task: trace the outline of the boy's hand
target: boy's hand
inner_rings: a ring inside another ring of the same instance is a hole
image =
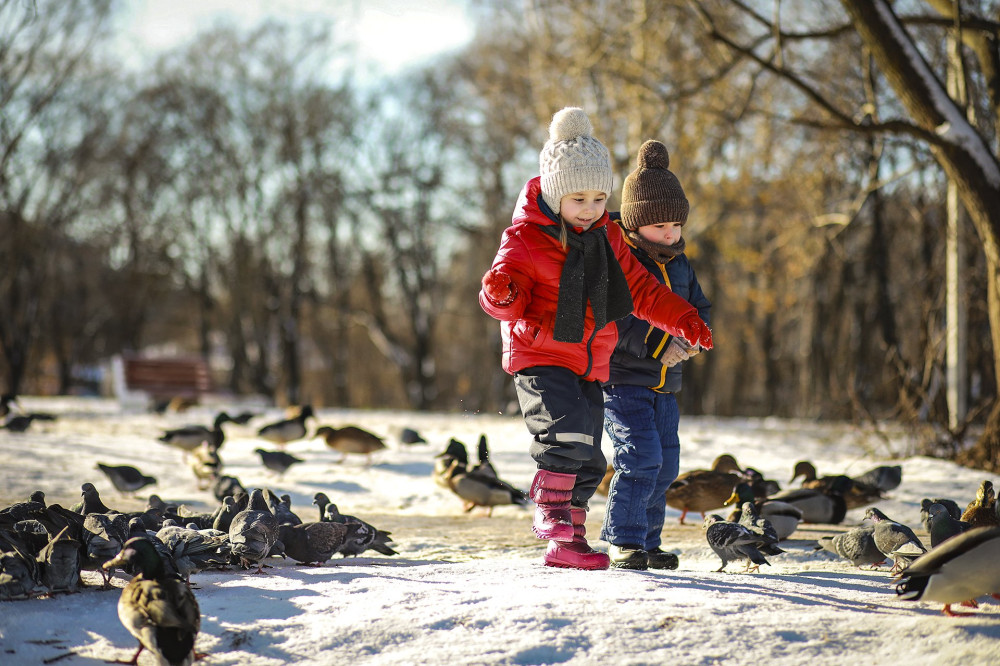
[[[516,298],[518,293],[516,284],[512,280],[509,275],[500,271],[491,270],[484,275],[482,282],[482,289],[487,298],[496,306],[509,306]]]
[[[712,349],[713,345],[712,337],[712,333],[708,326],[700,318],[694,311],[682,316],[675,326],[681,337],[687,341],[689,345],[696,348],[700,347],[706,350]]]
[[[660,360],[663,365],[669,368],[674,366],[681,362],[689,359],[690,355],[676,339],[672,339],[667,348],[661,356]]]

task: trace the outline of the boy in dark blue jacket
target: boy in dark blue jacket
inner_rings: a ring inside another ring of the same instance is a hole
[[[677,569],[678,557],[659,548],[666,507],[665,490],[677,477],[679,465],[678,408],[674,393],[682,388],[681,362],[702,351],[632,315],[619,322],[619,340],[611,359],[609,380],[604,384],[605,428],[614,447],[613,466],[615,471],[610,487],[601,538],[610,544],[611,566],[632,569]],[[686,255],[682,230],[690,208],[678,179],[668,169],[670,156],[662,143],[650,140],[640,147],[637,167],[623,184],[620,224],[633,254],[654,276],[694,306],[702,320],[709,324],[710,303],[703,293]]]

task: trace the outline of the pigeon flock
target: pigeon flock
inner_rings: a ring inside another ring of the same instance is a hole
[[[219,413],[210,424],[164,430],[150,445],[175,448],[202,488],[219,502],[213,511],[202,513],[150,494],[143,510],[125,511],[99,494],[93,481],[81,484],[79,503],[69,508],[46,502],[44,490],[0,510],[0,602],[80,591],[86,585],[80,572],[93,572],[101,588],[112,589],[115,576],[128,578],[118,605],[119,620],[138,641],[136,656],[147,649],[165,663],[190,663],[198,657],[193,648],[200,624],[197,602],[197,573],[209,570],[252,576],[264,575],[278,557],[306,566],[323,566],[336,556],[397,555],[390,533],[342,511],[326,492],[316,492],[308,513],[268,487],[245,487],[224,465],[227,423],[246,425],[258,415]],[[818,540],[815,547],[862,567],[888,566],[899,598],[943,603],[945,614],[958,615],[952,605],[974,606],[976,597],[1000,593],[1000,574],[994,564],[1000,553],[1000,512],[992,482],[984,480],[967,506],[947,498],[925,499],[919,520],[927,533],[924,543],[911,529],[874,505],[901,483],[901,467],[884,465],[857,476],[819,476],[812,464],[802,460],[795,465],[790,483],[801,477],[801,486],[784,490],[752,468],[740,467],[733,456],[723,454],[709,469],[685,471],[667,491],[666,503],[685,514],[702,513],[705,544],[720,558],[719,573],[732,564],[742,564],[742,573],[758,573],[786,551],[781,546],[804,523],[841,524],[849,507],[866,507],[865,524]],[[473,462],[466,444],[454,438],[433,458],[432,481],[456,497],[456,508],[467,514],[478,508],[486,518],[500,505],[530,507],[527,494],[502,478],[491,457],[486,434],[479,437]],[[366,464],[386,447],[384,438],[355,426],[306,428],[316,413],[307,405],[284,419],[252,429],[260,440],[276,445],[277,449],[254,448],[262,467],[277,479],[304,459],[285,450],[290,443],[313,437],[342,456],[360,455]],[[103,475],[122,497],[131,498],[157,484],[157,479],[131,466],[102,461],[92,471]],[[415,430],[403,429],[395,435],[404,446],[427,442]],[[5,420],[21,414],[13,397],[4,396]]]
[[[370,552],[388,556],[397,555],[390,533],[352,515],[342,513],[325,492],[317,492],[308,515],[294,511],[289,494],[279,496],[268,487],[245,488],[237,477],[225,474],[220,452],[226,440],[225,423],[247,424],[254,415],[246,413],[234,418],[220,411],[211,426],[193,425],[166,430],[156,441],[181,451],[203,490],[209,490],[219,503],[213,511],[203,513],[149,494],[145,509],[130,511],[113,508],[114,502],[101,496],[94,483],[87,481],[80,487],[80,501],[69,507],[46,502],[44,490],[36,490],[25,500],[0,508],[0,602],[77,592],[87,586],[81,573],[88,570],[100,575],[101,589],[113,589],[112,578],[119,573],[129,578],[117,603],[120,622],[138,640],[138,649],[130,662],[134,664],[144,649],[154,654],[160,664],[188,664],[200,657],[193,649],[201,620],[192,576],[204,570],[243,572],[253,575],[265,574],[272,558],[288,559],[302,565],[322,566],[336,556],[353,558]],[[279,445],[279,450],[255,449],[263,466],[280,478],[291,466],[304,461],[283,450],[287,443],[306,438],[305,419],[315,416],[308,405],[291,418],[259,427],[257,437]],[[132,466],[98,462],[93,472],[102,474],[123,497],[134,498],[138,492],[157,483],[157,479]],[[358,440],[377,440],[380,446],[349,452],[369,454],[385,446],[375,435],[354,426],[342,429]],[[14,395],[0,397],[6,423],[21,416]],[[315,436],[330,439],[331,428],[323,425]]]

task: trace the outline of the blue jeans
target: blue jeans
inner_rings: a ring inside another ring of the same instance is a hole
[[[648,550],[660,546],[666,508],[665,490],[677,477],[679,465],[679,412],[674,394],[658,393],[644,387],[628,385],[612,385],[604,388],[605,428],[614,447],[613,464],[615,473],[611,481],[601,539],[616,545],[634,544]]]

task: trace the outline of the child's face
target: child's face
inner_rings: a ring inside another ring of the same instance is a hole
[[[654,243],[666,246],[672,246],[681,238],[682,232],[682,224],[678,222],[668,222],[659,224],[645,225],[638,228],[639,235],[645,240]]]
[[[600,218],[605,212],[607,196],[604,192],[590,190],[568,194],[561,199],[559,213],[564,222],[575,227],[587,228]]]

